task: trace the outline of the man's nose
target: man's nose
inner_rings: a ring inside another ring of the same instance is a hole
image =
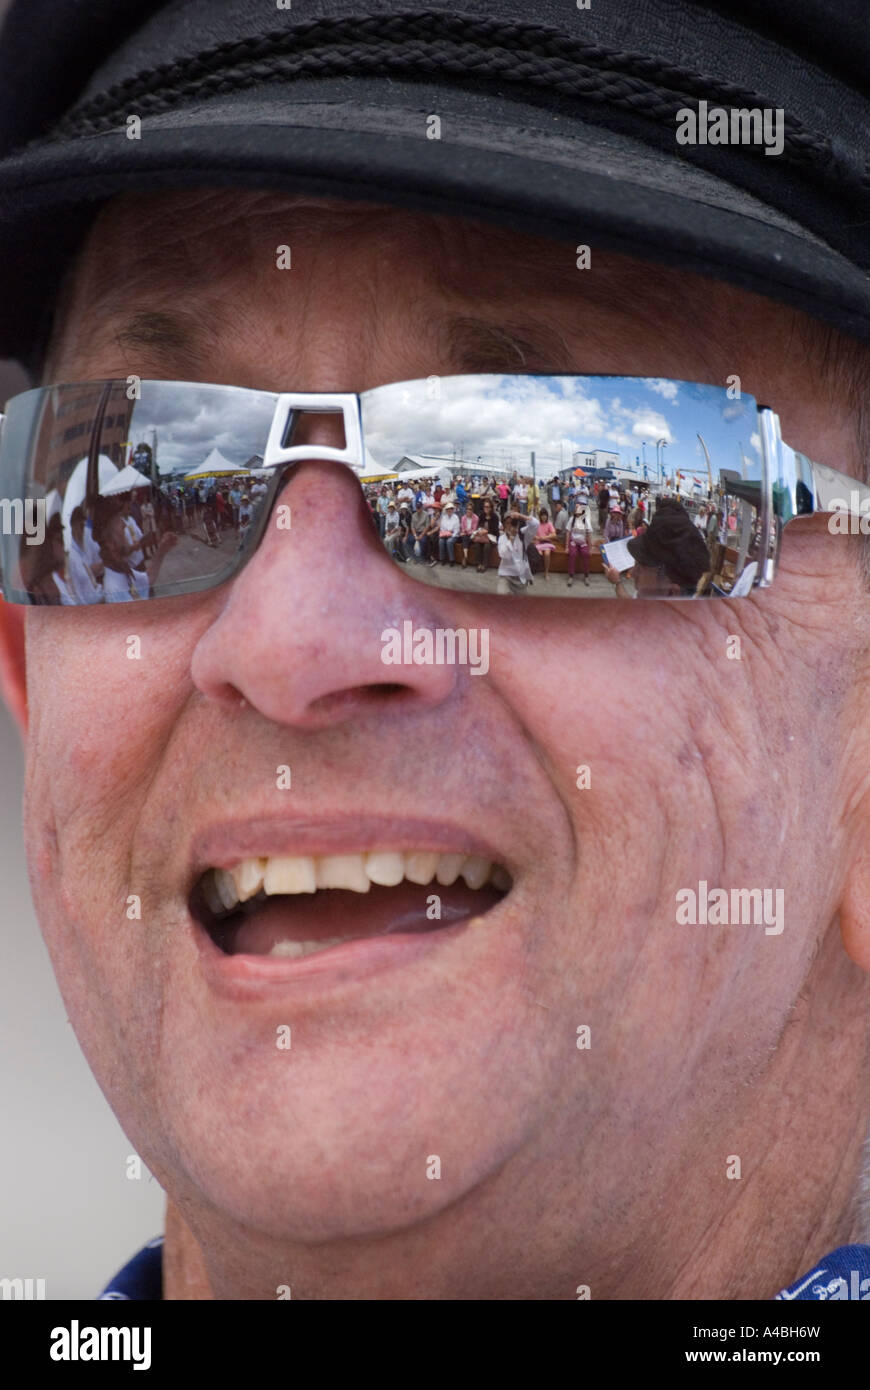
[[[191,666],[194,683],[207,697],[237,706],[240,696],[272,721],[302,728],[321,728],[378,712],[419,711],[447,700],[456,686],[456,666],[385,665],[383,654],[389,650],[389,630],[402,632],[409,619],[415,629],[443,625],[435,606],[436,589],[411,581],[387,554],[355,475],[343,464],[306,460],[294,467],[272,507],[258,550],[231,584],[224,607],[196,645]]]

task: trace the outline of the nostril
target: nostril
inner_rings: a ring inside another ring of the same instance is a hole
[[[407,692],[408,688],[400,683],[378,683],[357,687],[357,690],[368,696],[382,697],[385,696],[392,696],[403,692]]]
[[[401,683],[380,682],[351,687],[345,690],[333,692],[314,701],[309,706],[309,713],[316,718],[325,716],[333,719],[347,709],[371,707],[373,702],[381,702],[388,699],[392,701],[410,701],[416,699],[416,692],[410,687]]]

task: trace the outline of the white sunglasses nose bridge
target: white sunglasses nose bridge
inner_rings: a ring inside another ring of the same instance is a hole
[[[280,393],[277,400],[262,465],[266,467],[307,459],[317,459],[341,462],[353,469],[361,467],[364,461],[359,397],[351,393]],[[300,412],[313,415],[342,415],[345,441],[343,447],[303,443],[284,446],[284,441],[291,423]]]

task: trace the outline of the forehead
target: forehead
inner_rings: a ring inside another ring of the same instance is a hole
[[[115,331],[122,317],[131,343],[182,353],[198,331],[210,324],[214,335],[226,326],[241,302],[256,302],[261,313],[300,310],[303,289],[337,300],[349,318],[363,308],[382,317],[390,298],[378,292],[391,288],[408,299],[437,297],[447,306],[507,298],[508,283],[535,279],[540,291],[568,289],[574,268],[572,248],[477,225],[459,218],[437,217],[367,204],[224,190],[117,197],[99,213],[70,276],[67,329],[86,318],[93,333],[105,325]],[[542,326],[532,348],[551,353],[559,350],[559,341]],[[287,275],[275,265],[283,250]]]
[[[492,280],[510,264],[515,270],[534,269],[546,279],[569,280],[575,267],[572,247],[455,217],[424,214],[376,204],[230,190],[116,196],[101,210],[89,234],[88,245],[99,254],[112,249],[125,252],[117,264],[131,288],[141,279],[153,287],[184,277],[193,289],[256,270],[266,244],[272,269],[277,246],[289,245],[291,269],[294,246],[308,253],[328,241],[331,255],[344,262],[373,241],[384,259],[414,255],[410,265],[421,283],[431,277],[448,293],[455,288],[467,291],[481,273],[493,269]],[[283,234],[273,246],[274,234]]]
[[[459,370],[577,371],[574,336],[581,332],[586,346],[606,353],[614,341],[647,340],[677,348],[691,337],[693,370],[716,379],[706,346],[742,308],[744,322],[750,308],[773,322],[791,312],[720,283],[596,250],[592,272],[577,269],[576,247],[447,216],[435,216],[374,205],[231,190],[207,190],[116,197],[97,217],[71,275],[56,326],[52,356],[88,360],[114,350],[145,357],[157,373],[202,378],[233,337],[258,335],[266,359],[278,338],[282,353],[293,352],[288,326],[315,314],[321,339],[350,321],[368,337],[415,332]],[[704,324],[696,327],[687,304],[694,298],[703,306]],[[282,248],[290,268],[279,270],[275,263]]]

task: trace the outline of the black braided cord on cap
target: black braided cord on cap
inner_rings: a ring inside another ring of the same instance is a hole
[[[449,77],[457,82],[508,81],[621,108],[653,120],[672,122],[689,97],[722,106],[774,109],[774,103],[747,89],[643,54],[606,48],[542,25],[503,22],[470,15],[421,11],[306,20],[286,29],[213,46],[200,54],[146,70],[75,106],[56,127],[56,135],[89,136],[116,129],[131,112],[144,116],[169,110],[181,102],[295,77],[387,73],[405,77]],[[821,178],[870,192],[870,164],[856,165],[836,159],[829,141],[792,118],[784,118],[784,147],[779,159],[811,168]],[[740,149],[763,155],[762,146],[746,145]]]

